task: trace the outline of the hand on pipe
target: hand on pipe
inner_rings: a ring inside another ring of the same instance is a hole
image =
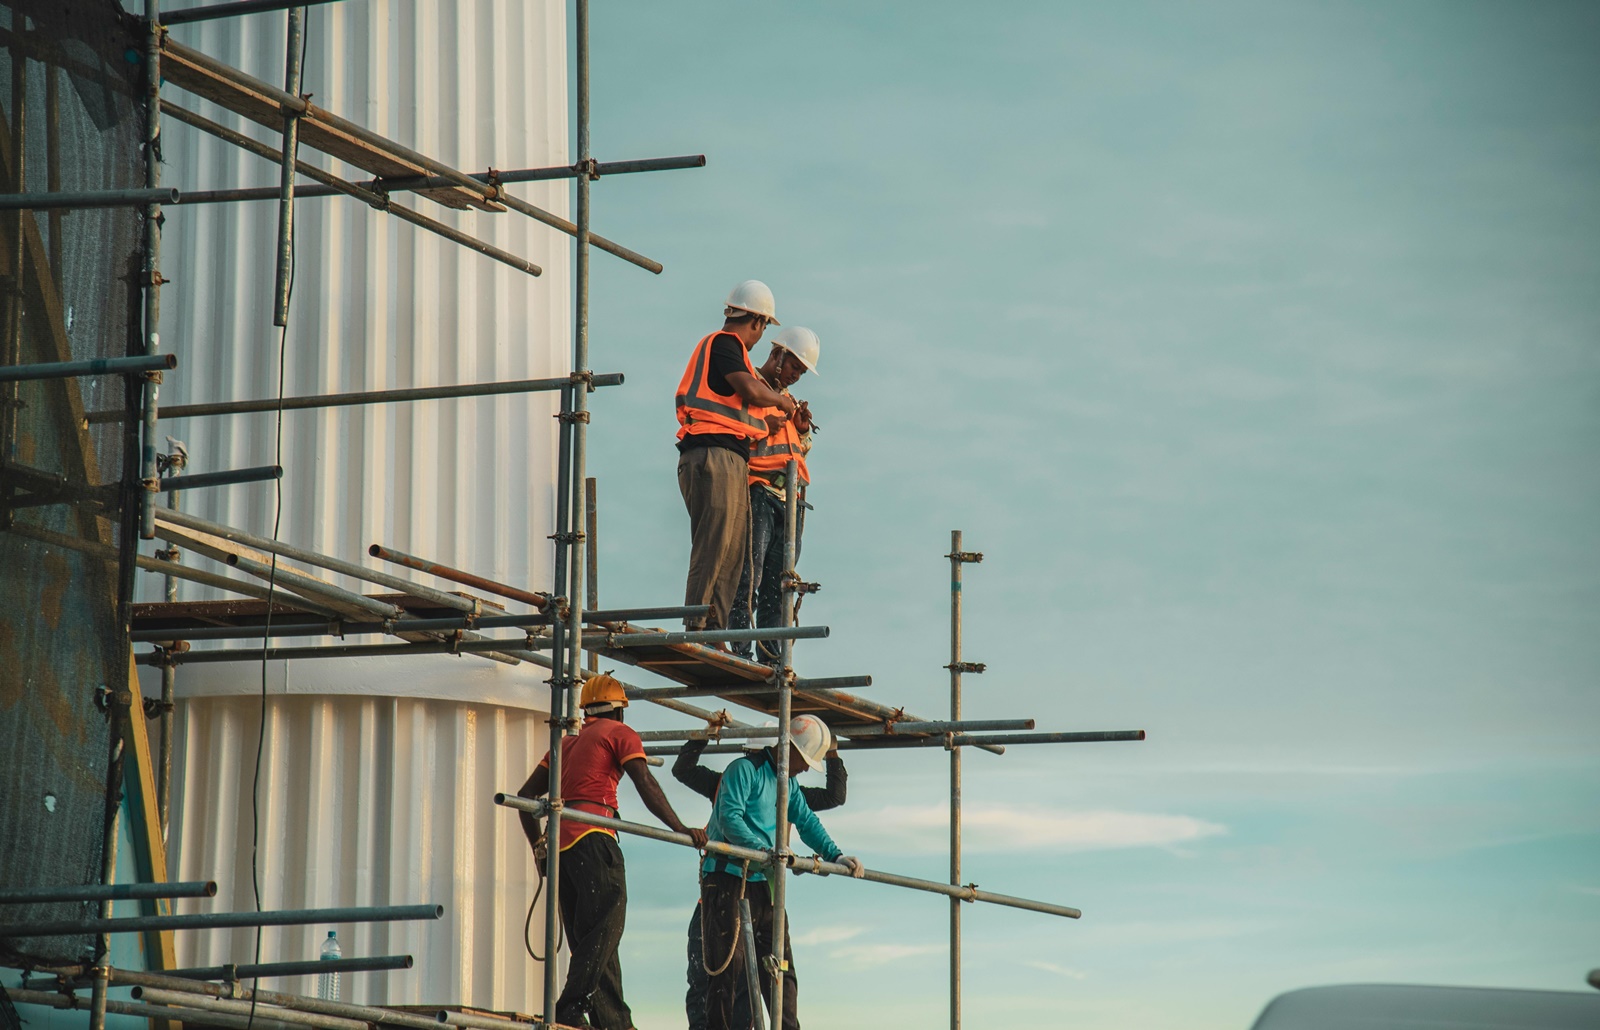
[[[864,877],[865,867],[856,856],[841,856],[837,861],[848,868],[854,878],[860,878]]]

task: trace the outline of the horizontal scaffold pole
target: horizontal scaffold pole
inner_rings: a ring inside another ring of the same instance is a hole
[[[19,888],[0,890],[0,904],[19,904],[136,899],[157,899],[215,897],[218,887],[213,880],[166,883],[93,884],[78,886],[58,886]]]
[[[244,987],[240,984],[214,984],[206,981],[180,978],[169,975],[127,970],[114,967],[109,970],[111,983],[158,990],[174,991],[211,998],[244,1001],[254,1000],[260,1004],[354,1020],[374,1025],[407,1028],[411,1030],[439,1030],[438,1023],[430,1017],[384,1008],[329,1001],[288,993]]]
[[[163,970],[161,975],[196,980],[246,980],[340,972],[352,973],[411,969],[415,963],[412,955],[399,955],[316,960],[308,960]]]
[[[892,723],[887,727],[881,724],[843,724],[830,726],[833,732],[842,737],[893,736],[897,735],[960,733],[1024,730],[1034,729],[1034,719],[1013,719],[1009,720],[973,720],[921,722],[908,720]],[[715,733],[705,729],[681,730],[639,731],[642,741],[650,742],[725,739],[747,739],[777,737],[777,727],[722,728]]]
[[[281,406],[285,411],[489,396],[556,391],[572,385],[569,377],[490,383],[354,392],[284,398]],[[276,399],[263,399],[164,406],[159,414],[162,419],[187,418],[270,412],[275,413],[281,405]],[[624,380],[623,373],[593,374],[594,387],[620,386]],[[88,413],[86,419],[89,423],[120,421],[126,416],[120,410]]]
[[[271,648],[235,648],[166,654],[148,653],[138,657],[137,662],[148,665],[179,664],[208,664],[238,661],[287,660],[364,657],[398,657],[429,654],[499,652],[513,655],[528,648],[530,641],[526,638],[472,639],[395,644],[319,645]],[[766,635],[752,637],[740,636],[732,639],[745,640],[790,639],[786,634],[826,627],[793,627],[746,631],[706,631],[712,635],[752,632]],[[385,631],[390,634],[431,631],[430,620],[394,620]],[[182,630],[140,631],[141,637],[156,641],[187,639]],[[531,642],[536,646],[549,648],[549,637],[539,637]]]
[[[174,369],[177,365],[177,355],[169,353],[153,355],[18,365],[0,366],[0,382],[9,382],[48,379],[58,379],[107,374],[135,374]],[[120,418],[124,413],[118,412]]]
[[[979,890],[975,887],[938,882],[869,869],[860,879],[939,894],[971,902],[979,901],[1070,918],[1081,918],[1081,911],[1075,908]],[[665,842],[695,848],[694,842],[688,835],[646,825],[596,815],[564,806],[560,818]],[[768,852],[713,841],[706,844],[706,852],[763,865],[770,865],[774,857]],[[853,878],[849,867],[812,857],[790,856],[789,865],[796,871]],[[543,800],[529,800],[513,794],[497,793],[494,798],[496,804],[541,817],[548,813],[548,804]]]
[[[171,1008],[140,1002],[133,1002],[110,998],[103,1002],[106,1013],[143,1019],[192,1021],[197,1025],[213,1026],[225,1030],[291,1030],[291,1024],[268,1018],[268,1010],[262,1010],[253,1022],[247,1017],[238,1017],[222,1013],[205,1012],[197,1008]],[[11,1000],[20,1004],[31,1004],[58,1010],[90,1010],[92,999],[82,996],[24,989],[10,988],[8,994]]]
[[[0,924],[0,938],[72,936],[87,934],[202,929],[430,920],[441,918],[444,911],[443,905],[411,905],[407,906],[331,908],[254,912],[187,913],[183,914],[44,921],[25,923]]]
[[[135,629],[129,636],[134,643],[149,642],[245,639],[259,639],[263,636],[384,635],[399,631],[418,632],[537,627],[550,624],[551,616],[543,613],[518,615],[408,619],[403,621],[363,622],[334,619],[303,620],[291,616],[275,617],[270,629],[260,625],[210,626],[176,629]],[[585,620],[591,622],[648,618],[683,618],[706,614],[709,606],[602,610],[583,613]]]
[[[164,11],[159,14],[160,24],[172,25],[284,10],[293,7],[311,6],[329,3],[336,0],[236,0],[232,2],[182,8],[170,11]]]
[[[676,698],[743,695],[774,694],[779,687],[770,681],[749,681],[711,686],[683,686],[659,688],[626,687],[626,695],[629,700],[658,701]],[[872,685],[871,676],[845,676],[810,679],[797,677],[792,686],[797,693],[826,696],[826,692],[842,687],[860,688]]]
[[[1055,732],[1000,734],[941,734],[923,737],[870,736],[838,741],[835,746],[841,750],[887,750],[907,748],[981,747],[990,748],[1014,745],[1122,742],[1142,741],[1147,738],[1143,730],[1119,731]],[[705,754],[738,754],[743,748],[735,743],[707,746]],[[646,755],[673,755],[680,749],[671,745],[646,746]]]
[[[607,650],[670,645],[745,642],[804,639],[821,639],[829,636],[829,626],[796,626],[741,629],[728,629],[656,632],[643,631],[626,633],[606,632],[585,632],[582,643],[585,650]]]
[[[164,188],[70,192],[54,192],[0,195],[0,210],[32,210],[81,209],[115,207],[143,207],[155,204],[176,204],[180,202],[180,190],[165,186]]]
[[[182,491],[276,480],[282,478],[283,470],[280,465],[267,466],[210,473],[202,473],[164,478],[158,481],[160,491]]]

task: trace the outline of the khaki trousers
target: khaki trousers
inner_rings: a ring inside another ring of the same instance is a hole
[[[724,447],[702,447],[681,454],[678,465],[678,483],[690,518],[691,550],[684,604],[712,606],[706,620],[685,619],[686,628],[726,629],[749,552],[750,524],[747,460]]]

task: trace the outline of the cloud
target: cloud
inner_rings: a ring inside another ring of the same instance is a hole
[[[865,932],[866,927],[842,925],[819,927],[791,937],[794,945],[811,946],[833,944],[852,939]]]
[[[1168,848],[1227,833],[1225,826],[1190,816],[1110,810],[1066,811],[1037,807],[968,807],[963,813],[965,851],[974,853],[1046,849],[1078,851],[1147,847]],[[857,850],[896,853],[934,853],[946,850],[948,842],[948,809],[938,804],[925,806],[897,806],[832,815],[838,838]]]
[[[851,945],[829,951],[832,957],[857,966],[873,966],[886,964],[906,958],[945,952],[948,946],[944,943],[915,945],[886,943]]]
[[[1058,964],[1045,961],[1034,960],[1023,963],[1030,967],[1052,973],[1066,978],[1080,980],[1086,978],[1087,974],[1082,971],[1058,965]]]

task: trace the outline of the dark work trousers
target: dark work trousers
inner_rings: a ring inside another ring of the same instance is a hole
[[[688,929],[687,974],[686,1013],[689,1030],[707,1030],[707,996],[710,978],[706,968],[703,947],[700,905],[695,905]],[[736,991],[733,1010],[733,1026],[742,1028],[753,1026],[749,1009],[745,977],[736,979]],[[733,961],[740,970],[744,969],[742,952]],[[725,956],[718,956],[713,964],[721,961]]]
[[[724,962],[735,944],[741,882],[739,875],[717,872],[705,874],[702,879],[702,909],[705,919],[703,934],[706,954],[713,969]],[[747,976],[740,951],[719,975],[711,977],[707,997],[707,1030],[745,1030],[751,1022],[734,1022],[734,1004],[737,981]],[[770,1000],[772,987],[771,976],[762,958],[772,951],[773,909],[767,884],[759,881],[748,884],[744,894],[751,907],[763,998]],[[786,963],[782,1030],[800,1030],[797,1015],[797,981],[787,931],[783,947]]]
[[[742,456],[724,447],[701,447],[681,453],[678,465],[678,483],[690,518],[691,550],[684,605],[711,605],[711,612],[705,620],[685,619],[686,628],[727,629],[742,571],[748,557],[750,534],[748,463]]]
[[[782,626],[782,575],[784,567],[785,501],[757,483],[749,487],[751,519],[750,559],[744,565],[728,629]],[[749,642],[731,644],[734,652],[748,659],[756,654],[769,664],[776,662],[781,654],[781,641],[759,642],[754,652]],[[796,560],[798,564],[804,527],[805,507],[800,505],[797,512]],[[755,621],[751,622],[753,604]]]
[[[579,1024],[584,1013],[593,1025],[604,1030],[631,1030],[631,1011],[624,1000],[618,949],[624,932],[627,898],[624,858],[615,838],[606,832],[589,832],[562,853],[559,870],[561,919],[571,954],[566,982],[555,1009],[558,1023]]]

